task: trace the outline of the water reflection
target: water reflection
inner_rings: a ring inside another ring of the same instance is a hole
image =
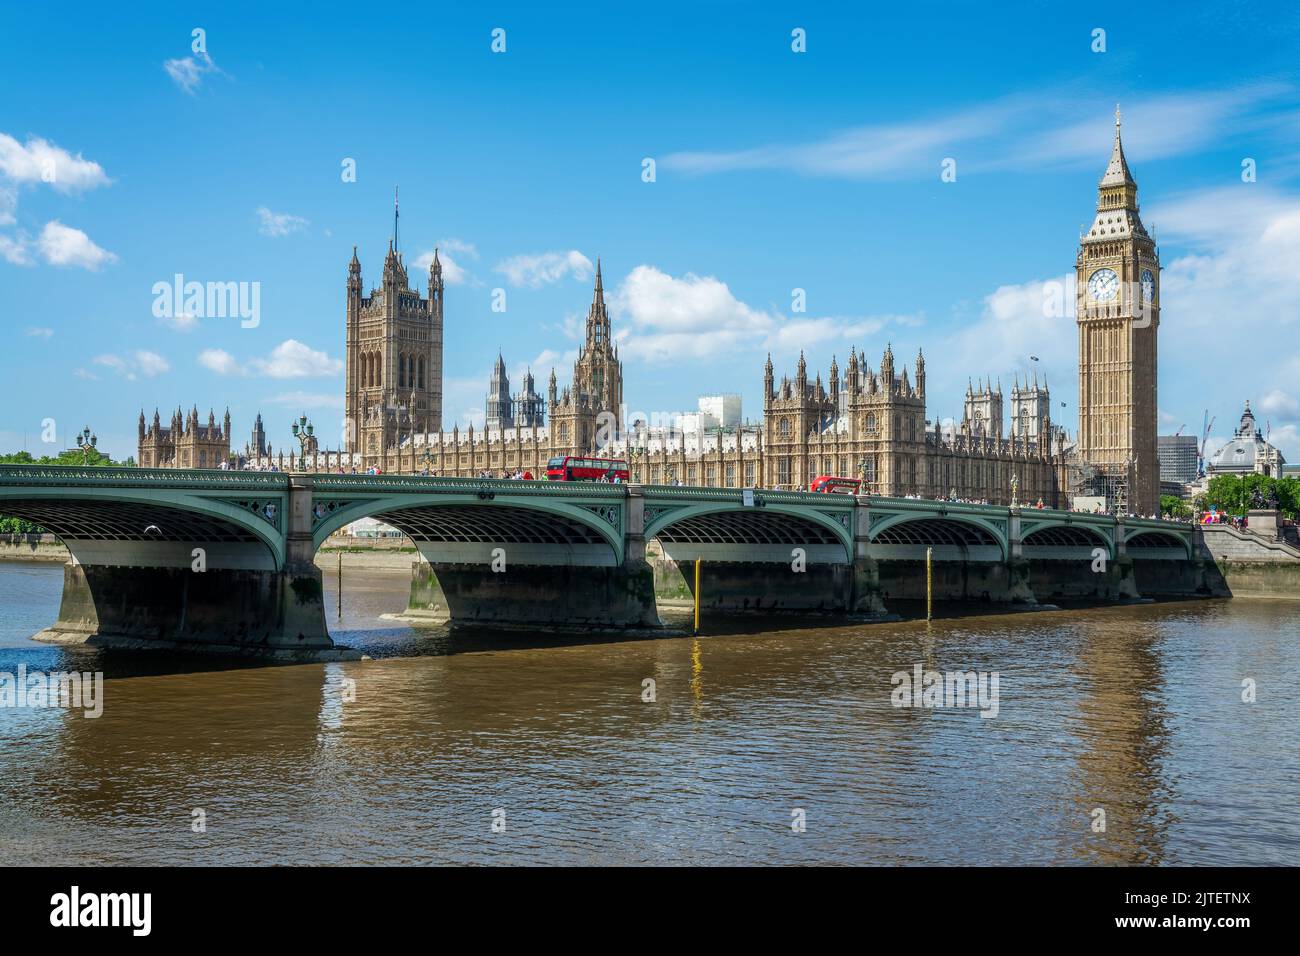
[[[13,611],[0,625],[0,671],[21,661],[108,671],[104,717],[94,721],[62,711],[0,709],[0,863],[500,862],[561,863],[1294,863],[1300,856],[1300,834],[1291,797],[1300,781],[1300,724],[1289,678],[1299,663],[1295,602],[1214,602],[843,626],[708,620],[702,637],[624,641],[608,636],[558,643],[554,635],[411,628],[380,617],[402,608],[404,577],[351,573],[339,638],[374,655],[375,661],[255,668],[25,645],[20,622],[51,614],[59,593],[0,567],[0,596]],[[998,717],[982,719],[977,709],[899,709],[890,705],[891,675],[919,663],[927,670],[1000,672]],[[1258,703],[1242,704],[1239,681],[1249,675],[1260,683]],[[1106,832],[1092,832],[1091,810],[1106,809]],[[790,829],[795,807],[807,813],[806,833]],[[506,832],[492,833],[492,811],[506,810]],[[207,830],[193,832],[193,810],[203,809]],[[643,699],[645,678],[655,680],[654,700]]]

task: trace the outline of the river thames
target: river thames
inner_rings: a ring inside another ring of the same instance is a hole
[[[1295,864],[1300,862],[1300,694],[1300,600],[1221,600],[854,625],[706,618],[704,637],[562,639],[404,626],[379,617],[404,606],[408,579],[402,572],[351,571],[342,621],[330,621],[335,638],[376,658],[356,663],[260,667],[39,645],[27,638],[56,618],[63,571],[58,564],[0,563],[0,671],[104,671],[102,717],[66,710],[0,706],[0,864],[777,864]],[[901,708],[891,703],[892,676],[920,665],[926,670],[997,672],[999,699],[995,718],[973,707]],[[1242,700],[1246,680],[1255,682],[1255,702]]]

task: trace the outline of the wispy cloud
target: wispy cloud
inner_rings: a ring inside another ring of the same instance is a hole
[[[199,52],[192,56],[166,60],[163,64],[164,69],[176,85],[187,94],[194,95],[208,75],[225,75],[207,52]]]
[[[811,176],[866,180],[895,180],[938,176],[942,159],[956,158],[959,174],[1009,168],[1028,169],[1098,162],[1099,144],[1108,143],[1113,127],[1110,105],[1098,102],[1085,120],[1063,123],[1061,116],[1078,116],[1082,107],[1076,95],[1049,92],[1033,97],[1009,97],[922,119],[874,123],[832,132],[808,142],[778,142],[737,149],[674,152],[664,157],[660,167],[694,175],[749,170],[776,170]],[[1137,160],[1184,154],[1213,145],[1231,134],[1279,128],[1286,120],[1265,110],[1296,101],[1296,90],[1280,84],[1259,84],[1227,90],[1184,92],[1138,98],[1124,105],[1126,151]]]
[[[123,355],[113,354],[102,354],[93,358],[92,363],[108,368],[125,378],[132,381],[142,378],[154,378],[170,370],[170,364],[161,356],[154,352],[145,350],[138,350]]]
[[[54,334],[54,330],[47,327],[32,327],[26,330],[26,335],[30,337],[39,338],[47,340],[51,338]]]
[[[342,394],[337,392],[323,393],[300,391],[292,391],[277,394],[266,399],[266,404],[302,410],[310,414],[315,409],[341,409],[345,406]]]
[[[256,211],[259,221],[259,233],[271,237],[282,237],[304,230],[309,224],[309,220],[292,214],[274,212],[265,206],[261,206]]]
[[[454,238],[439,239],[436,249],[443,272],[444,281],[449,285],[478,284],[474,277],[462,263],[466,260],[476,260],[480,257],[474,243]],[[435,249],[428,249],[419,254],[413,263],[418,272],[427,272],[433,261]]]
[[[494,271],[504,275],[512,285],[536,288],[556,282],[568,276],[578,280],[584,280],[594,275],[594,267],[590,259],[577,250],[518,255],[503,260],[494,267]]]

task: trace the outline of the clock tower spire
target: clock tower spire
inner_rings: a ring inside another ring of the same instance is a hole
[[[1159,468],[1156,448],[1157,394],[1157,336],[1159,321],[1159,252],[1140,219],[1136,182],[1128,166],[1121,138],[1121,114],[1117,105],[1112,155],[1099,183],[1097,209],[1092,225],[1082,237],[1076,261],[1077,281],[1076,313],[1079,355],[1079,456],[1091,469],[1093,485],[1083,493],[1106,494],[1113,504],[1132,513],[1153,514],[1159,509]]]

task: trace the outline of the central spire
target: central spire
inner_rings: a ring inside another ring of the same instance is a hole
[[[1114,142],[1111,157],[1105,173],[1099,184],[1101,187],[1114,186],[1137,186],[1128,167],[1121,140],[1121,111],[1117,103],[1115,114],[1115,131]]]

